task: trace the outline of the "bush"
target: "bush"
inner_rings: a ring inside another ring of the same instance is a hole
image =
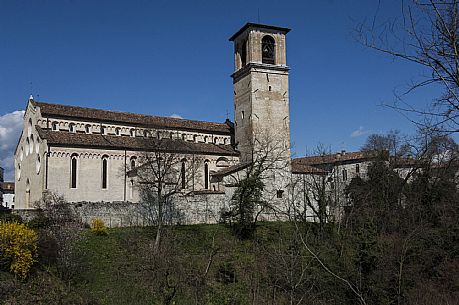
[[[91,222],[91,229],[89,230],[95,234],[100,236],[103,235],[107,235],[108,233],[107,228],[105,225],[103,220],[99,218],[93,218]]]
[[[16,222],[9,223],[7,222],[0,222],[0,262],[9,266],[10,271],[22,278],[25,278],[28,274],[33,263],[34,263],[37,250],[37,242],[38,238],[36,232],[30,229],[24,224],[20,224]]]
[[[43,215],[44,214],[39,214],[39,215],[31,220],[27,223],[28,227],[32,229],[40,229],[47,228],[50,224],[50,219]]]
[[[11,210],[7,210],[9,211],[1,211],[0,214],[0,221],[9,222],[14,222],[21,223],[23,222],[22,218],[18,215],[11,213]]]

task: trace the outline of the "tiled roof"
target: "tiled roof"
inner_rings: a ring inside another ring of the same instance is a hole
[[[294,161],[296,160],[294,159],[291,164],[292,169],[292,173],[297,174],[310,174],[325,175],[329,173],[327,171],[310,165],[302,164],[298,162]]]
[[[15,183],[13,182],[2,182],[0,183],[0,187],[2,190],[13,191],[14,191],[15,187]]]
[[[253,162],[248,162],[242,162],[229,167],[223,169],[217,172],[212,174],[212,176],[218,177],[222,177],[239,171],[244,169],[248,167]]]
[[[81,107],[75,106],[71,106],[33,101],[34,106],[39,106],[42,116],[47,117],[47,116],[65,118],[91,120],[96,120],[102,122],[122,123],[130,125],[140,126],[149,128],[166,129],[183,130],[198,131],[222,134],[231,134],[232,130],[228,124],[224,123],[219,123],[198,121],[167,117],[154,116],[124,112],[120,112]]]
[[[370,160],[375,158],[378,156],[377,152],[371,151],[360,151],[358,152],[343,152],[334,154],[319,156],[313,156],[297,158],[292,160],[292,164],[294,163],[306,165],[319,165],[339,163],[345,162],[366,160]]]
[[[36,125],[36,128],[41,138],[46,139],[48,144],[56,146],[83,147],[89,147],[115,149],[125,149],[137,151],[150,151],[161,150],[167,152],[208,154],[217,155],[236,156],[240,154],[230,145],[221,145],[206,143],[187,142],[182,140],[168,139],[163,139],[159,140],[154,138],[134,137],[96,134],[74,133],[59,131],[45,130]]]

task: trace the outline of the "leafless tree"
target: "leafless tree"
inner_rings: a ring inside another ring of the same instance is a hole
[[[391,107],[402,113],[419,127],[439,130],[450,133],[459,132],[459,16],[457,0],[410,0],[401,2],[401,12],[402,18],[379,22],[377,13],[370,22],[363,22],[358,25],[356,30],[358,39],[363,45],[383,53],[425,67],[425,73],[411,83],[406,91],[396,93],[397,101]],[[433,86],[441,88],[443,92],[425,109],[404,101],[403,97],[415,90],[427,86]]]
[[[155,251],[159,249],[163,227],[165,225],[180,221],[181,214],[176,205],[176,196],[183,191],[192,190],[197,179],[197,169],[202,162],[200,158],[192,154],[187,156],[181,153],[177,153],[177,141],[166,138],[150,138],[149,149],[145,151],[140,159],[140,164],[135,170],[139,190],[142,203],[149,220],[157,226],[156,237],[154,247]]]
[[[253,232],[256,223],[261,215],[284,215],[284,206],[280,203],[278,199],[284,197],[284,193],[290,174],[290,148],[284,138],[267,131],[260,132],[251,144],[251,155],[249,159],[242,162],[243,168],[234,174],[230,175],[227,182],[235,187],[230,210],[223,214],[232,223],[248,231]]]
[[[320,232],[322,232],[325,225],[330,219],[330,212],[339,202],[340,197],[333,194],[336,189],[329,179],[329,175],[331,168],[326,166],[319,167],[304,165],[306,173],[292,175],[290,186],[291,192],[291,205],[294,209],[294,214],[296,219],[304,222],[312,220],[319,223]],[[325,160],[332,153],[322,145],[318,145],[312,154],[316,158]]]
[[[409,142],[407,138],[402,135],[399,130],[391,130],[386,134],[373,134],[369,135],[365,143],[361,148],[362,151],[371,152],[377,152],[381,154],[381,157],[385,158],[389,157],[387,154],[394,158],[404,157],[408,157],[413,154],[412,147]]]

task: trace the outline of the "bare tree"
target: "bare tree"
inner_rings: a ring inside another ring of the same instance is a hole
[[[284,193],[290,174],[290,148],[286,140],[269,132],[265,131],[258,134],[252,144],[251,158],[247,161],[243,162],[244,169],[229,177],[228,183],[236,187],[231,202],[230,210],[223,215],[232,223],[237,230],[237,235],[248,237],[254,232],[255,226],[260,216],[264,214],[268,214],[281,215],[285,214],[285,206],[281,204],[280,199],[285,197]]]
[[[319,231],[322,232],[325,225],[329,220],[330,210],[339,200],[339,196],[333,196],[332,192],[336,190],[335,186],[332,189],[332,183],[329,179],[329,175],[331,168],[326,166],[321,168],[304,164],[299,164],[296,166],[302,166],[304,173],[292,175],[290,187],[291,191],[291,205],[294,209],[295,219],[305,222],[313,220],[319,224]],[[332,154],[322,145],[318,145],[313,154],[313,157],[324,161]]]
[[[376,152],[380,154],[382,158],[388,158],[387,154],[394,158],[405,157],[411,156],[413,154],[412,147],[406,138],[402,136],[399,130],[391,130],[386,134],[373,134],[369,135],[365,143],[361,148],[362,151],[372,152]]]
[[[459,23],[458,0],[447,1],[441,0],[410,0],[401,2],[401,19],[379,21],[377,15],[369,22],[363,22],[357,26],[357,31],[358,40],[364,45],[388,55],[425,67],[426,74],[420,76],[418,80],[411,83],[406,91],[397,93],[397,100],[395,104],[390,106],[404,114],[421,128],[431,128],[445,132],[459,132]],[[419,88],[433,85],[442,89],[442,94],[434,100],[426,110],[417,105],[410,104],[402,100],[403,96]]]
[[[157,226],[154,248],[158,250],[164,225],[171,224],[180,220],[181,214],[176,205],[176,197],[180,192],[193,189],[197,174],[197,169],[202,162],[202,160],[194,155],[188,155],[188,160],[184,154],[177,153],[177,141],[166,138],[151,138],[149,145],[151,148],[144,152],[140,161],[141,165],[135,168],[135,172],[141,199],[149,220]]]

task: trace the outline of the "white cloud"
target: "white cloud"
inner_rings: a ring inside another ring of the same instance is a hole
[[[183,117],[179,115],[174,113],[175,114],[173,114],[169,117],[174,118],[183,119]]]
[[[12,181],[14,178],[14,160],[13,156],[15,148],[23,126],[23,121],[24,111],[13,111],[15,112],[8,113],[0,117],[0,166],[5,169],[5,177],[4,177],[6,181]]]
[[[372,131],[367,130],[362,126],[361,125],[358,129],[353,131],[350,136],[353,138],[358,137],[369,134]]]

